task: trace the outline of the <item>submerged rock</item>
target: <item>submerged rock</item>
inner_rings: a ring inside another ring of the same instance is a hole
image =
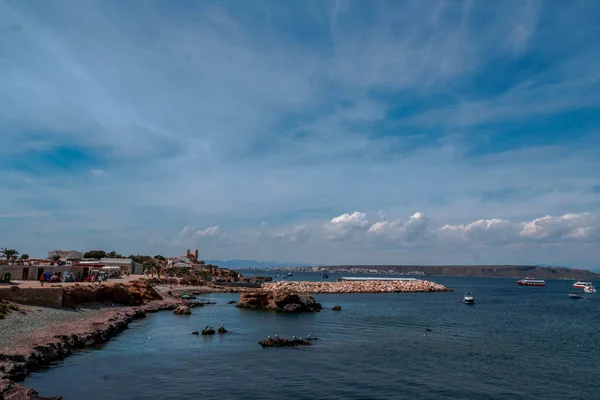
[[[333,307],[332,310],[339,311],[341,310],[341,306],[337,305]]]
[[[270,338],[265,340],[258,342],[262,347],[287,347],[304,346],[311,345],[311,341],[300,339],[294,339],[290,340],[282,338]]]
[[[216,333],[214,329],[211,327],[208,326],[204,328],[201,333],[203,335],[214,335]]]
[[[222,326],[220,327],[219,327],[217,332],[220,334],[228,333],[228,331]]]
[[[234,304],[238,303],[234,300],[232,300],[227,303],[228,304]]]

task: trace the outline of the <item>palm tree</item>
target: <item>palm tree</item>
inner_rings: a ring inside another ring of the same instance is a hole
[[[0,250],[2,254],[3,254],[7,261],[8,262],[10,262],[13,258],[19,254],[19,252],[15,249],[9,249],[5,247],[1,249]]]

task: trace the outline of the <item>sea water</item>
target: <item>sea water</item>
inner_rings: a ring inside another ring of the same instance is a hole
[[[399,399],[600,399],[600,295],[589,294],[578,300],[568,298],[573,281],[548,280],[546,287],[518,287],[515,279],[428,277],[433,281],[455,289],[452,293],[346,294],[315,295],[325,309],[318,313],[292,315],[240,309],[226,303],[238,299],[238,294],[209,294],[201,298],[218,304],[193,309],[191,316],[178,316],[168,312],[155,313],[131,324],[129,329],[100,348],[78,352],[46,370],[31,374],[24,383],[46,396],[62,395],[67,399]],[[257,341],[276,334],[283,337],[312,335],[319,338],[312,346],[297,348],[262,348]],[[231,333],[207,337],[191,335],[191,331],[200,330],[208,324],[216,328],[222,323]],[[477,305],[467,305],[460,302],[466,290],[475,293]],[[322,280],[321,274],[296,274],[292,279]],[[331,311],[334,305],[341,305],[342,311]]]

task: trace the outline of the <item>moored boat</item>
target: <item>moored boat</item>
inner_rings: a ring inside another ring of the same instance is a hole
[[[546,284],[544,280],[541,279],[537,279],[527,278],[526,279],[522,279],[518,281],[518,285],[523,286],[545,286]]]
[[[573,288],[578,288],[583,289],[588,286],[592,286],[592,284],[591,282],[581,281],[577,281],[577,282],[573,284]]]
[[[325,272],[322,276],[323,279],[328,279],[329,277],[330,276],[326,273]]]
[[[464,296],[464,303],[467,304],[475,304],[475,299],[473,293],[469,292],[466,292]]]

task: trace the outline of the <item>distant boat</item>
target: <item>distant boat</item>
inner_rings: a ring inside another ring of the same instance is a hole
[[[288,272],[287,276],[292,276],[294,275],[290,272]]]
[[[469,292],[466,292],[464,296],[464,303],[467,304],[475,304],[475,299],[473,293]]]
[[[583,290],[584,290],[585,293],[595,293],[597,292],[596,288],[592,285],[588,285],[590,286],[585,286]]]
[[[322,276],[323,279],[328,279],[329,277],[330,276],[326,273],[325,272]]]
[[[581,299],[582,297],[579,293],[575,292],[571,292],[573,293],[569,293],[568,297],[574,299]]]
[[[525,278],[527,279],[518,280],[518,285],[523,286],[538,286],[542,287],[546,285],[545,281],[540,279]]]
[[[584,288],[588,286],[592,286],[592,282],[577,281],[577,282],[573,284],[573,288]]]

